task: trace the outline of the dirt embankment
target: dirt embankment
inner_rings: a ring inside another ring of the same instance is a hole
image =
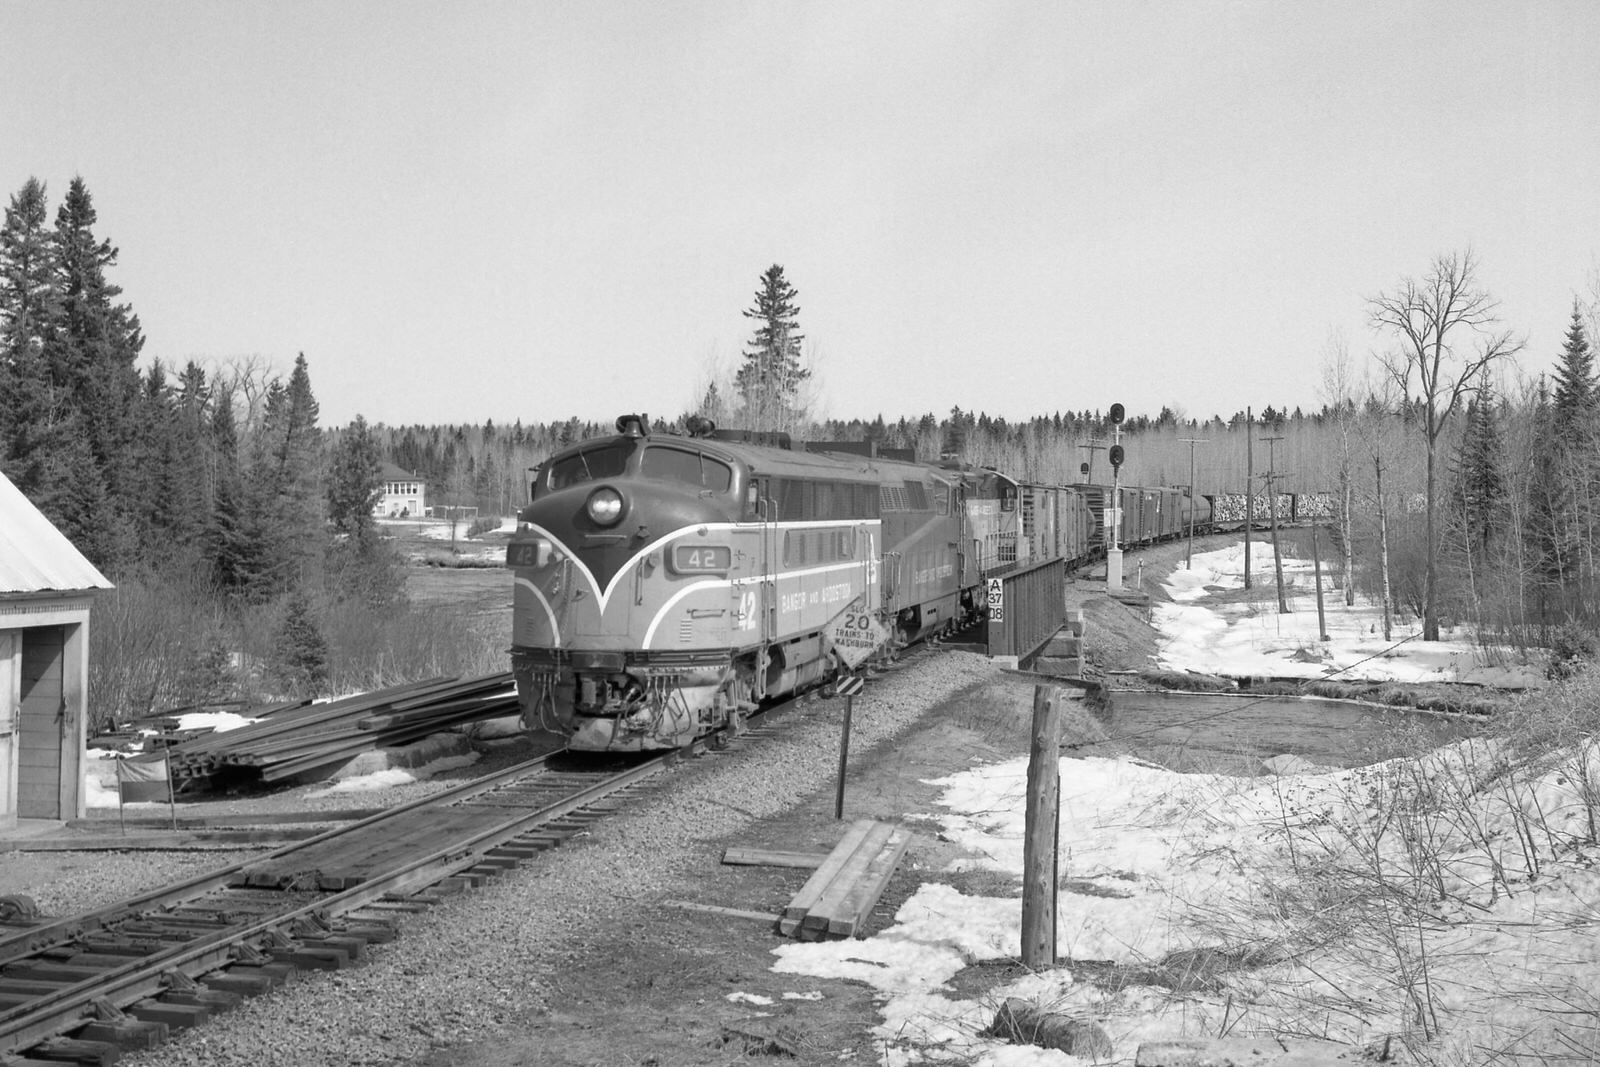
[[[1142,549],[1124,556],[1122,596],[1115,596],[1107,590],[1106,565],[1103,560],[1069,579],[1066,592],[1068,611],[1082,608],[1086,624],[1084,647],[1086,673],[1094,680],[1116,684],[1119,673],[1154,669],[1159,642],[1151,618],[1151,604],[1170,600],[1161,584],[1174,569],[1182,566],[1188,550],[1186,541]],[[1225,542],[1220,536],[1213,545],[1210,538],[1196,539],[1194,551],[1205,551]]]

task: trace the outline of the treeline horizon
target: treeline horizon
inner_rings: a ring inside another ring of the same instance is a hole
[[[312,380],[315,361],[302,352],[286,372],[259,358],[187,361],[180,367],[147,353],[138,317],[109,276],[119,252],[97,232],[93,198],[75,178],[52,221],[44,184],[32,178],[10,200],[0,232],[0,468],[118,587],[108,602],[141,608],[99,613],[126,626],[95,625],[95,642],[124,644],[98,661],[124,663],[122,678],[91,677],[110,703],[150,707],[178,694],[197,696],[252,687],[274,693],[338,691],[413,667],[495,663],[504,651],[432,633],[425,655],[404,655],[386,634],[410,625],[401,563],[374,520],[385,462],[422,478],[432,502],[510,517],[526,502],[527,471],[572,442],[616,432],[613,423],[578,419],[480,424],[322,426]],[[1597,306],[1576,302],[1552,379],[1517,377],[1513,336],[1492,332],[1494,303],[1476,284],[1471,255],[1441,257],[1424,279],[1405,279],[1372,306],[1373,323],[1392,328],[1398,351],[1358,366],[1335,340],[1324,349],[1319,410],[1241,409],[1228,418],[1136,413],[1114,428],[1097,405],[1012,420],[954,407],[945,415],[810,419],[804,391],[817,385],[799,359],[798,295],[777,264],[763,274],[749,317],[758,324],[739,373],[654,427],[665,430],[698,416],[730,428],[783,429],[799,440],[874,441],[933,463],[947,456],[1041,484],[1110,483],[1109,445],[1120,442],[1127,458],[1115,475],[1124,485],[1193,486],[1194,493],[1329,492],[1338,498],[1339,583],[1349,598],[1359,587],[1393,615],[1415,614],[1434,637],[1440,622],[1472,621],[1487,639],[1543,644],[1557,625],[1591,636],[1600,613],[1600,391],[1589,346]]]
[[[951,414],[820,420],[791,435],[797,446],[805,442],[876,442],[881,448],[911,450],[918,462],[936,462],[948,457],[979,466],[994,466],[1027,481],[1061,484],[1112,481],[1107,449],[1119,439],[1127,454],[1119,476],[1123,484],[1189,486],[1188,446],[1184,437],[1181,470],[1175,470],[1165,443],[1156,453],[1140,455],[1138,447],[1178,433],[1210,433],[1198,446],[1216,440],[1245,449],[1244,428],[1248,419],[1255,432],[1258,464],[1265,471],[1273,450],[1262,435],[1290,430],[1296,438],[1338,417],[1330,407],[1308,414],[1299,407],[1290,412],[1268,406],[1258,414],[1243,408],[1229,418],[1185,419],[1165,408],[1156,416],[1132,415],[1115,428],[1099,410],[1055,412],[1017,421],[954,409]],[[486,468],[489,477],[467,479],[481,509],[511,508],[496,487],[501,471],[525,471],[572,443],[617,433],[614,421],[566,419],[471,423],[372,423],[367,427],[380,444],[386,461],[428,483],[431,492],[459,490],[462,463],[471,477]],[[1243,491],[1245,456],[1221,458],[1197,451],[1195,484],[1200,493]],[[686,433],[685,422],[699,413],[691,411],[669,418],[650,416],[653,432]],[[719,429],[745,429],[736,421],[717,424]],[[1279,460],[1299,453],[1287,448],[1277,453]],[[1301,488],[1312,492],[1329,488],[1307,484]],[[337,440],[341,429],[329,429],[330,440]],[[1221,483],[1232,477],[1238,488]],[[1279,467],[1284,478],[1296,477]],[[1323,463],[1309,464],[1318,473]]]

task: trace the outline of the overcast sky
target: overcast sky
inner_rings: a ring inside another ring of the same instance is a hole
[[[0,183],[8,200],[30,175],[47,182],[52,215],[74,174],[84,179],[121,261],[113,274],[146,327],[146,362],[262,356],[284,371],[305,352],[326,426],[363,415],[388,424],[613,417],[626,409],[671,416],[688,409],[716,366],[730,372],[751,332],[745,317],[763,270],[778,262],[796,288],[822,414],[843,418],[947,413],[953,405],[1009,418],[1123,402],[1133,414],[1169,405],[1196,416],[1320,403],[1315,382],[1333,329],[1360,359],[1381,343],[1367,328],[1364,299],[1426,269],[1434,255],[1471,246],[1508,325],[1528,336],[1525,371],[1547,370],[1559,351],[1575,295],[1592,296],[1600,234],[1600,3],[1562,2],[837,3],[72,3],[8,0],[1,5]]]

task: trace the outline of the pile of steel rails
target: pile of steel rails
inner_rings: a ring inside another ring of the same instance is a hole
[[[265,783],[281,781],[347,761],[367,751],[403,745],[461,724],[515,714],[517,705],[512,674],[505,672],[472,679],[440,678],[383,689],[328,702],[273,709],[275,713],[234,729],[207,733],[131,758],[136,762],[166,761],[173,786],[187,788],[218,775],[253,777]]]

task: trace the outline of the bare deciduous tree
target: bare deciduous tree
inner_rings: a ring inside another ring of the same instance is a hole
[[[273,381],[279,377],[268,358],[260,354],[231,357],[215,363],[212,373],[213,386],[217,391],[230,393],[236,406],[235,421],[241,437],[249,437],[259,429],[264,413],[266,396]]]
[[[1357,414],[1353,367],[1346,340],[1341,332],[1332,331],[1326,341],[1322,371],[1321,394],[1335,425],[1338,436],[1337,475],[1339,490],[1338,527],[1343,559],[1344,600],[1347,606],[1353,606],[1355,601],[1353,529],[1352,518],[1354,507],[1354,467],[1352,438]]]
[[[1498,328],[1497,303],[1477,281],[1477,261],[1470,250],[1437,256],[1424,277],[1403,279],[1395,289],[1368,300],[1371,325],[1395,333],[1400,343],[1399,350],[1378,357],[1407,402],[1418,406],[1426,449],[1426,570],[1424,590],[1423,640],[1439,640],[1437,596],[1437,516],[1438,500],[1436,462],[1439,440],[1466,393],[1484,370],[1498,360],[1510,358],[1523,347],[1523,341]]]

